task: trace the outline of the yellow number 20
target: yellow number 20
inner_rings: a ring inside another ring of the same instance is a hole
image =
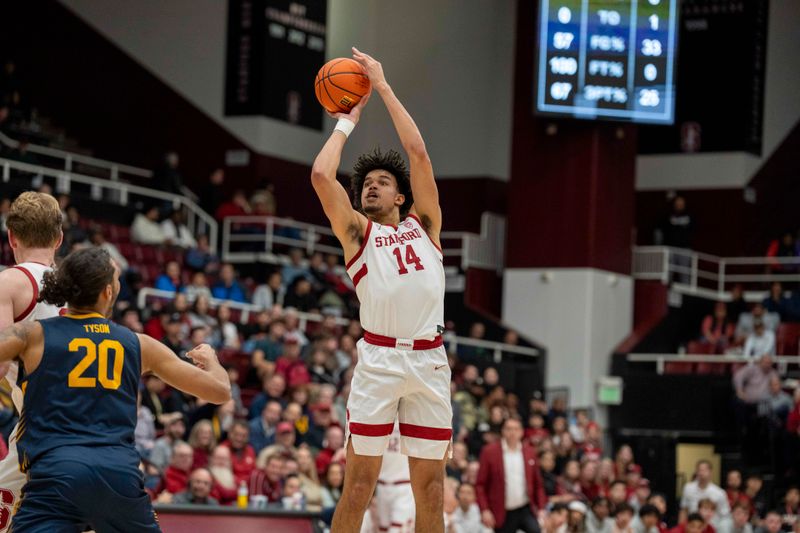
[[[117,340],[105,339],[98,345],[88,338],[75,338],[69,343],[69,352],[77,352],[85,348],[86,354],[68,375],[68,386],[72,388],[96,388],[98,379],[104,389],[117,390],[121,384],[124,355],[124,348]],[[98,359],[97,378],[84,375],[88,368],[93,364]],[[113,370],[113,378],[108,377],[109,350],[114,351]]]

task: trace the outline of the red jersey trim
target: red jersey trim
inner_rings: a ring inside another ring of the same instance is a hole
[[[368,272],[368,268],[365,262],[360,269],[356,273],[353,277],[352,282],[353,280],[354,287],[358,287],[357,286],[362,279],[362,278],[366,276]]]
[[[407,484],[411,483],[410,480],[402,480],[390,482],[379,480],[376,482],[380,485],[400,485]]]
[[[353,422],[349,422],[348,426],[350,434],[355,435],[373,437],[378,437],[387,436],[391,434],[394,428],[394,423],[382,424],[369,424]]]
[[[372,227],[372,220],[368,219],[367,225],[363,239],[360,247],[356,254],[348,261],[346,265],[346,269],[349,269],[358,259],[362,254],[368,242]]]
[[[403,436],[428,440],[443,441],[451,440],[452,435],[452,428],[435,428],[431,427],[400,423],[399,426],[401,435]]]
[[[425,229],[425,228],[418,216],[412,213],[410,213],[407,215],[417,221],[420,226],[423,230],[430,241],[439,252],[443,254],[442,248],[434,242],[430,236]]]
[[[397,339],[371,333],[367,331],[364,331],[364,340],[369,344],[385,347],[395,348],[397,343]],[[436,336],[433,340],[421,339],[413,340],[413,350],[426,350],[438,348],[443,345],[443,340],[441,336]]]
[[[14,322],[18,322],[24,320],[33,310],[36,306],[39,294],[39,288],[38,284],[32,274],[25,268],[21,266],[15,266],[11,268],[17,269],[24,273],[28,278],[31,283],[33,290],[33,295],[32,300],[23,312],[18,316],[14,318]]]

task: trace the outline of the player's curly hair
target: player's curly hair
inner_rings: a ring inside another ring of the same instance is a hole
[[[370,172],[377,169],[385,170],[394,176],[397,182],[399,192],[404,195],[405,201],[400,207],[400,213],[401,217],[405,216],[413,204],[410,176],[407,164],[400,153],[391,149],[384,153],[377,146],[372,152],[361,155],[355,163],[350,181],[350,188],[353,206],[356,210],[364,212],[360,200],[366,175]]]
[[[102,290],[109,284],[113,283],[114,269],[109,253],[104,248],[92,247],[71,252],[55,270],[45,273],[43,277],[43,285],[37,300],[61,307],[67,302],[71,307],[82,308],[91,307],[96,303]]]

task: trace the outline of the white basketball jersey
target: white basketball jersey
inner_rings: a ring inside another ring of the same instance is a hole
[[[362,327],[370,333],[401,339],[432,339],[443,332],[445,280],[442,251],[432,242],[416,215],[410,215],[396,227],[368,222],[361,248],[347,265],[347,272],[353,281],[360,304],[360,319]]]
[[[395,421],[393,432],[390,436],[386,450],[383,455],[383,458],[379,475],[379,481],[388,484],[409,481],[410,477],[408,457],[401,453],[399,423]]]
[[[33,296],[29,306],[21,314],[14,318],[14,322],[32,321],[45,319],[57,316],[59,315],[61,308],[42,302],[38,302],[39,293],[41,288],[44,273],[50,271],[51,267],[39,263],[25,262],[12,267],[24,272],[31,282],[33,289]],[[18,362],[12,362],[6,376],[6,378],[11,386],[12,399],[18,412],[21,412],[23,403],[23,393],[17,384],[18,370]]]

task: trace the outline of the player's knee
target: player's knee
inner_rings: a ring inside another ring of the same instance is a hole
[[[417,485],[415,493],[415,500],[426,507],[437,509],[443,505],[443,479],[438,476],[434,476],[424,480]]]
[[[368,507],[374,488],[374,483],[370,483],[370,481],[366,479],[355,479],[348,483],[347,492],[348,500],[351,506],[356,509],[365,509]]]

